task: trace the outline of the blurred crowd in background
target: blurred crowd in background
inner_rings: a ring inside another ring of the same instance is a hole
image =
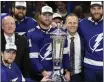
[[[33,18],[37,20],[38,20],[38,16],[37,16],[39,12],[39,10],[40,10],[42,6],[46,5],[46,4],[52,7],[54,12],[58,12],[58,10],[64,9],[65,10],[66,9],[67,10],[67,14],[74,12],[79,18],[89,17],[90,13],[89,15],[89,11],[90,1],[60,1],[62,2],[58,1],[27,1],[27,9],[26,16],[32,17]],[[7,13],[12,14],[12,10],[13,4],[15,2],[11,1],[2,1],[1,4],[1,13]],[[67,8],[64,8],[65,7]]]

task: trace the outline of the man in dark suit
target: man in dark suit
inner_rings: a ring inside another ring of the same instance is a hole
[[[83,73],[82,67],[83,69],[83,64],[82,66],[84,55],[84,41],[83,40],[79,35],[77,31],[78,27],[78,17],[74,14],[73,13],[69,15],[66,17],[65,25],[67,29],[67,32],[68,36],[67,37],[69,49],[69,53],[70,59],[69,57],[70,67],[70,76],[71,74],[70,78],[70,82],[83,82],[82,71]]]
[[[2,20],[2,25],[1,40],[1,51],[4,51],[5,47],[5,44],[8,43],[15,43],[16,47],[17,45],[17,50],[16,55],[17,53],[15,61],[16,63],[19,67],[22,72],[23,76],[25,77],[29,77],[29,71],[30,67],[29,69],[30,66],[29,61],[29,57],[28,46],[26,38],[23,36],[17,35],[19,34],[14,33],[16,27],[14,18],[10,16],[5,16]]]

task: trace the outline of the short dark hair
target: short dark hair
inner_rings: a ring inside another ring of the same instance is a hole
[[[76,14],[72,13],[71,13],[66,17],[65,21],[66,23],[67,18],[71,16],[75,16],[77,19],[78,17]]]
[[[57,1],[55,2],[57,6],[57,2],[61,2],[67,5],[68,3],[68,1]]]

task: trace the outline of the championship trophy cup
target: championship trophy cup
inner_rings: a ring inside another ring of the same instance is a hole
[[[53,41],[52,44],[52,53],[53,67],[53,71],[51,75],[50,74],[50,78],[51,78],[53,82],[65,82],[66,81],[65,78],[61,72],[62,66],[62,61],[63,55],[64,45],[66,37],[67,34],[61,30],[59,25],[58,24],[58,28],[54,31],[50,33],[51,37]]]

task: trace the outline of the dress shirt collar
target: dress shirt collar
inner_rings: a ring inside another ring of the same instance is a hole
[[[78,38],[78,32],[76,32],[74,36],[71,36],[67,31],[68,37],[69,38],[73,37]]]
[[[11,38],[6,34],[4,32],[4,36],[7,42],[8,38]],[[14,43],[15,39],[15,35],[14,33],[11,37]]]

